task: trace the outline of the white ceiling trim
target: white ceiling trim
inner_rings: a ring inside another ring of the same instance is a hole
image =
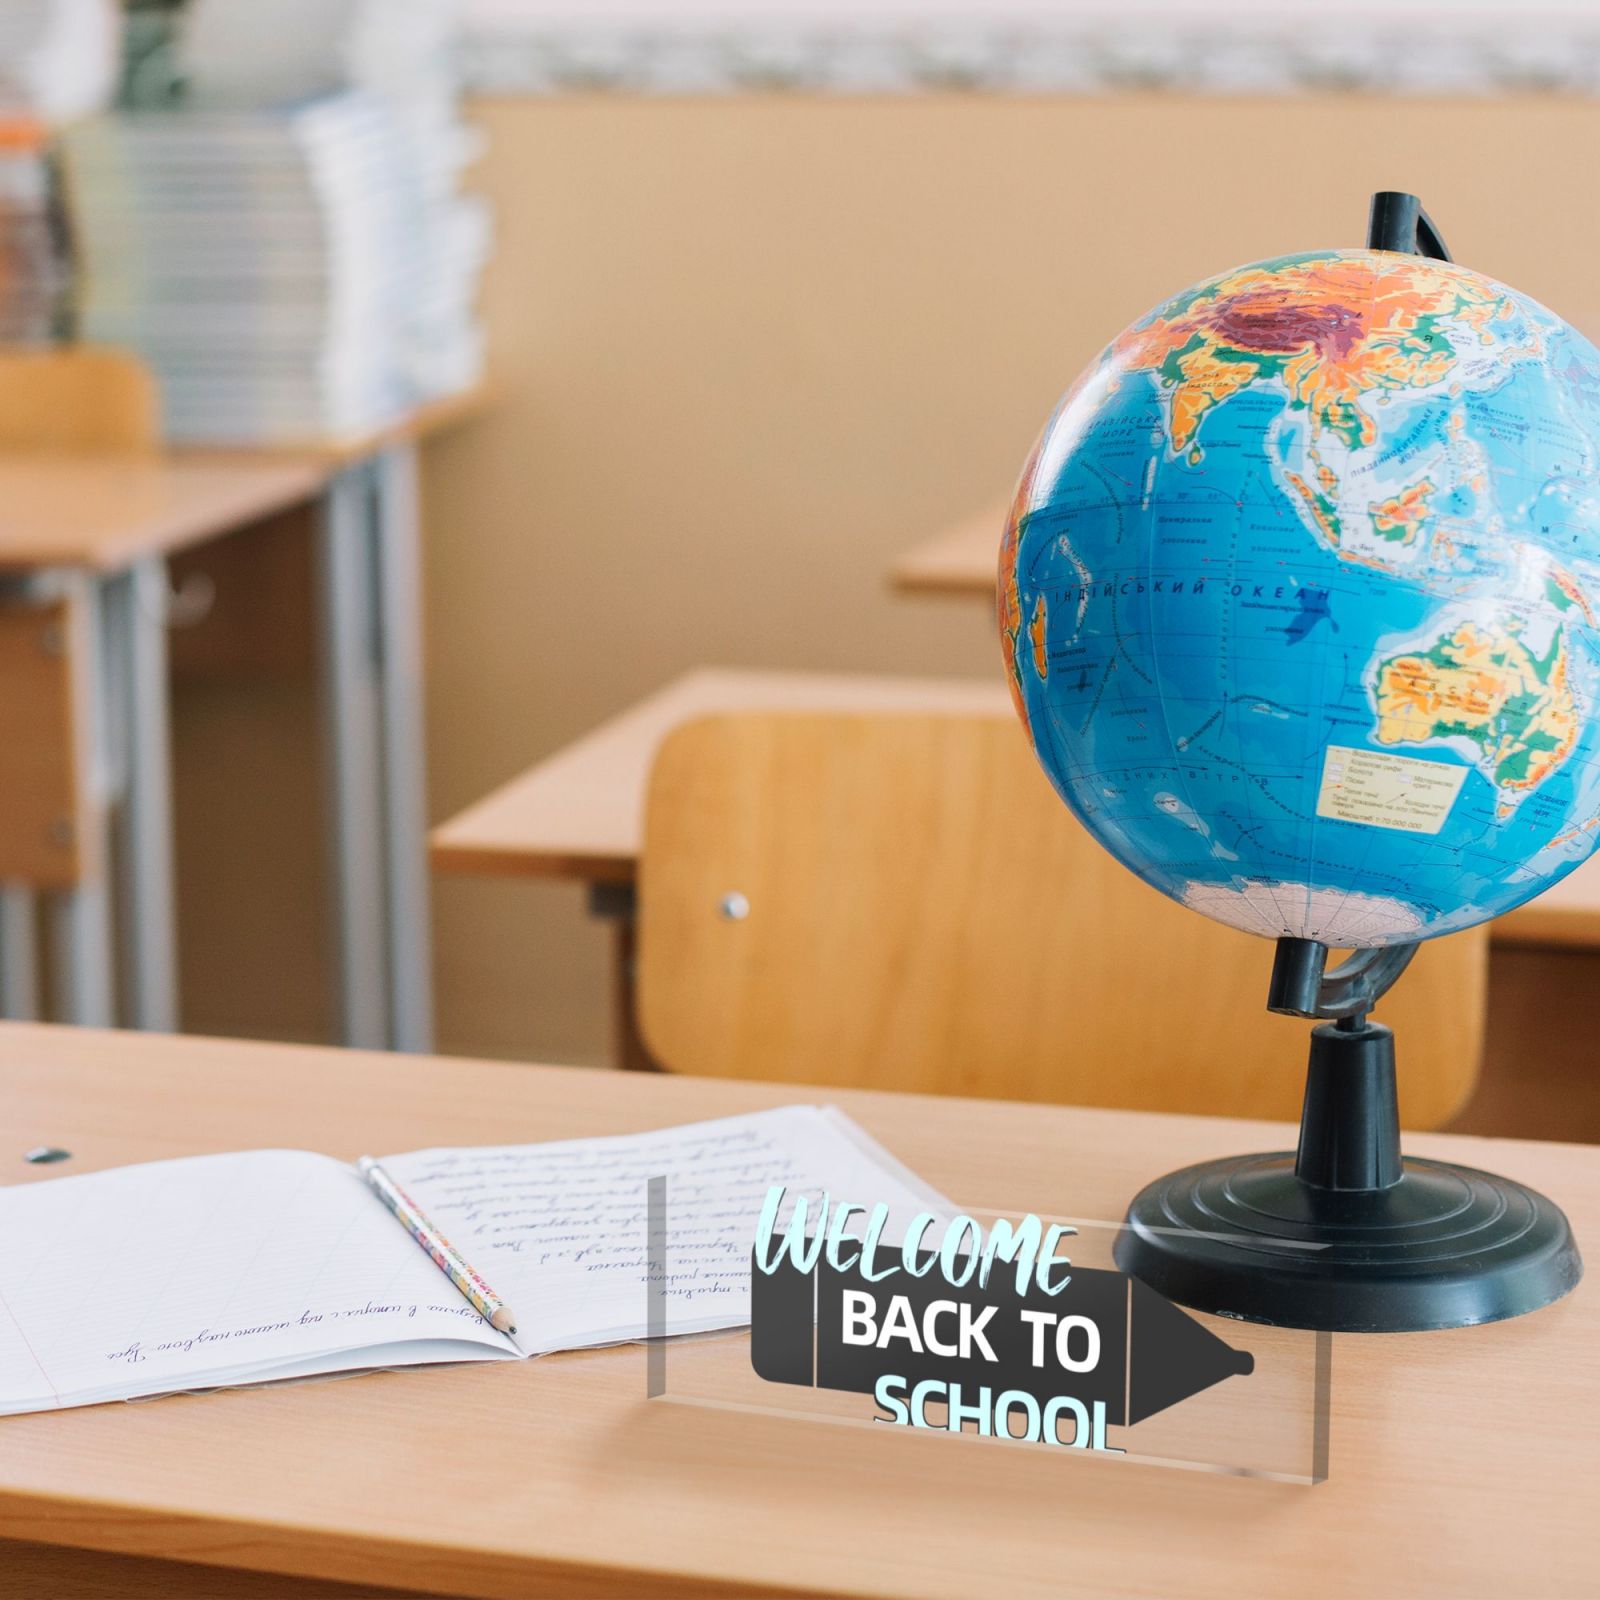
[[[898,26],[744,22],[685,24],[542,22],[535,16],[469,15],[464,61],[469,88],[486,93],[556,94],[602,90],[667,96],[780,91],[873,95],[958,90],[1018,94],[1089,94],[1148,89],[1221,94],[1288,94],[1341,91],[1440,96],[1521,93],[1600,94],[1600,12],[1521,18],[1457,13],[1448,19],[1376,14],[1299,27],[1260,13],[1207,23],[1136,8],[1121,25],[1101,14],[1080,23]]]

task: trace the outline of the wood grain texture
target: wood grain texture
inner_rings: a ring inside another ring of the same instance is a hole
[[[118,349],[84,346],[32,348],[0,347],[0,450],[94,452],[155,449],[161,437],[158,389],[153,374],[136,355]]]
[[[593,882],[634,882],[643,831],[644,797],[651,763],[663,737],[684,722],[712,712],[749,709],[929,710],[982,711],[1001,718],[1014,715],[997,671],[994,682],[829,673],[705,668],[686,674],[435,828],[430,835],[430,858],[435,871],[581,879]]]
[[[1292,1594],[1304,1600],[1404,1593],[1412,1600],[1576,1599],[1592,1594],[1600,1537],[1587,1506],[1597,1461],[1590,1425],[1600,1403],[1600,1292],[1591,1280],[1555,1306],[1513,1322],[1442,1334],[1335,1339],[1329,1478],[1317,1488],[1085,1459],[1043,1475],[1032,1452],[970,1446],[890,1428],[850,1430],[767,1417],[699,1412],[645,1400],[645,1353],[636,1346],[558,1355],[516,1366],[397,1373],[6,1419],[0,1429],[0,1537],[361,1584],[494,1597],[796,1592],[883,1596],[1227,1597]],[[816,1097],[784,1086],[8,1025],[0,1028],[0,1101],[8,1108],[0,1180],[42,1180],[19,1156],[41,1139],[75,1150],[72,1170],[251,1146],[313,1147],[343,1158],[428,1144],[550,1139],[637,1130]],[[929,1181],[971,1207],[1115,1218],[1140,1183],[1186,1161],[1283,1145],[1293,1134],[1281,1125],[836,1090],[827,1094]],[[1581,1241],[1600,1239],[1600,1150],[1422,1134],[1413,1150],[1496,1170],[1542,1187],[1567,1209]]]
[[[28,1600],[49,1595],[52,1600],[281,1600],[292,1591],[293,1600],[381,1600],[419,1593],[414,1589],[333,1582],[301,1577],[290,1582],[280,1575],[232,1569],[223,1572],[214,1566],[9,1540],[0,1542],[0,1596],[7,1600]]]
[[[0,827],[0,877],[44,889],[65,889],[100,871],[94,811],[103,802],[94,792],[86,712],[89,596],[79,584],[62,597],[37,603],[0,601]]]
[[[709,1073],[1226,1115],[1297,1116],[1303,1085],[1305,1027],[1264,1011],[1271,943],[1218,925],[1148,889],[1104,851],[1062,805],[1040,771],[1014,718],[974,715],[742,713],[703,719],[678,729],[659,749],[650,785],[640,892],[639,1017],[647,1047],[666,1066]],[[1478,931],[1430,943],[1379,1010],[1403,1039],[1402,1114],[1408,1126],[1438,1126],[1467,1099],[1482,1054],[1486,937]],[[730,891],[748,898],[749,916],[731,921],[718,908]]]

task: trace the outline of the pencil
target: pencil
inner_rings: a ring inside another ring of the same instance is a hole
[[[462,1294],[496,1331],[506,1334],[516,1334],[516,1318],[511,1310],[429,1220],[416,1204],[372,1158],[363,1156],[357,1164],[361,1177]]]

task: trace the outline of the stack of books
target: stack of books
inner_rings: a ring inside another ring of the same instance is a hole
[[[433,398],[469,387],[481,377],[484,347],[473,307],[490,237],[482,200],[460,193],[461,173],[477,148],[458,118],[448,50],[426,63],[394,42],[436,37],[403,21],[443,14],[436,0],[382,0],[397,29],[380,48],[357,49],[373,8],[335,0],[261,7],[248,0],[200,0],[179,22],[177,53],[184,95],[171,109],[126,110],[75,126],[63,140],[63,165],[78,261],[78,330],[83,339],[132,347],[148,362],[161,385],[167,435],[182,442],[287,444],[368,431]]]

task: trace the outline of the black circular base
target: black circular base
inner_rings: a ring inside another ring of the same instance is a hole
[[[1583,1266],[1564,1213],[1547,1198],[1511,1180],[1462,1166],[1407,1158],[1400,1181],[1385,1189],[1337,1190],[1312,1187],[1295,1176],[1292,1153],[1225,1158],[1182,1169],[1148,1185],[1134,1200],[1114,1251],[1117,1265],[1177,1303],[1210,1313],[1276,1325],[1343,1332],[1397,1332],[1464,1326],[1517,1316],[1555,1301],[1578,1283]]]

